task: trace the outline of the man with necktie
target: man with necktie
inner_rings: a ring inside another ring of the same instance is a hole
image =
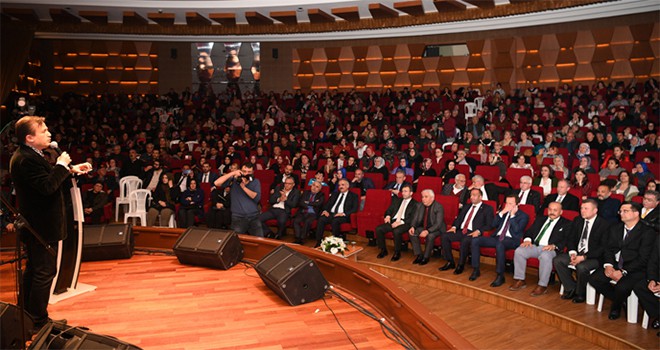
[[[557,202],[562,204],[562,209],[565,210],[577,211],[580,210],[580,203],[578,198],[570,193],[569,194],[570,184],[568,180],[563,179],[558,181],[557,186],[557,193],[553,193],[544,198],[543,204],[538,211],[538,215],[542,215],[544,210],[548,207],[549,203],[553,202]]]
[[[435,193],[430,189],[426,189],[421,192],[422,198],[422,206],[419,205],[411,226],[408,231],[413,249],[413,252],[416,256],[413,264],[425,265],[429,262],[430,256],[433,250],[435,239],[439,236],[445,233],[446,227],[444,220],[444,209],[441,204],[435,201]],[[426,240],[424,253],[421,250],[420,238],[425,238]]]
[[[316,247],[320,246],[326,224],[330,224],[332,229],[333,236],[338,237],[343,237],[340,228],[341,224],[350,222],[350,215],[357,212],[359,197],[354,193],[349,191],[350,184],[348,180],[344,178],[339,181],[338,188],[338,192],[333,193],[328,201],[325,205],[324,209],[319,217],[316,232]]]
[[[385,234],[391,231],[394,237],[394,254],[390,261],[396,261],[400,259],[400,251],[403,241],[402,235],[410,229],[417,207],[417,202],[412,197],[412,186],[408,185],[404,185],[401,189],[402,197],[394,197],[391,204],[385,212],[384,223],[376,227],[375,232],[377,245],[380,251],[376,258],[380,259],[388,255],[385,239]]]
[[[565,234],[571,222],[561,216],[562,208],[560,203],[554,202],[548,206],[548,216],[541,216],[537,218],[531,228],[526,232],[524,240],[514,253],[514,278],[515,282],[509,287],[510,290],[516,291],[526,287],[525,275],[528,258],[537,258],[539,261],[539,279],[537,287],[529,294],[533,296],[538,296],[547,293],[547,288],[552,269],[552,261],[558,252],[564,248],[565,243]]]
[[[305,239],[308,235],[311,223],[319,217],[321,213],[321,209],[324,201],[324,195],[321,191],[323,185],[318,181],[314,181],[311,185],[309,190],[304,191],[300,198],[299,208],[293,220],[294,234],[295,238],[294,243],[303,244]]]
[[[641,215],[642,222],[647,224],[652,227],[658,232],[660,229],[660,214],[658,210],[657,211],[657,206],[660,200],[660,193],[656,191],[650,190],[644,194],[643,199],[643,206],[642,210]]]
[[[637,283],[645,278],[648,264],[657,234],[650,226],[640,223],[641,204],[632,202],[622,204],[619,211],[622,223],[616,224],[611,228],[603,257],[604,264],[595,271],[589,278],[589,282],[599,293],[612,300],[611,310],[608,317],[612,320],[619,319],[622,305]]]
[[[390,191],[393,197],[399,196],[400,191],[402,187],[406,184],[413,185],[409,183],[411,182],[406,181],[406,175],[404,171],[400,170],[398,170],[395,174],[395,181],[389,183],[383,188]]]
[[[268,238],[280,239],[286,234],[286,223],[291,214],[291,210],[299,204],[300,192],[296,187],[296,183],[292,177],[286,177],[284,183],[276,186],[274,193],[272,193],[269,199],[270,208],[260,214],[258,218],[262,225],[262,230]],[[278,232],[274,235],[270,229],[266,224],[267,220],[276,219],[278,227]]]
[[[504,271],[505,273],[505,254],[506,250],[518,248],[526,226],[529,220],[529,216],[524,212],[519,209],[519,197],[514,195],[510,195],[505,198],[505,206],[495,217],[493,224],[496,229],[494,234],[488,237],[480,236],[472,239],[471,248],[472,262],[473,272],[469,279],[472,281],[476,280],[480,275],[480,247],[495,247],[496,251],[496,270],[497,276],[495,280],[491,283],[491,287],[498,287],[505,283]]]
[[[532,177],[525,175],[520,178],[520,188],[511,192],[519,198],[519,203],[521,204],[532,205],[537,212],[541,206],[541,195],[538,191],[531,189],[532,183]]]
[[[211,171],[211,167],[209,163],[207,162],[202,165],[202,172],[197,176],[198,182],[199,183],[206,183],[213,184],[217,179],[219,176],[215,173]]]
[[[586,287],[591,271],[597,268],[604,251],[603,237],[609,228],[609,223],[598,215],[598,203],[592,199],[586,199],[582,204],[580,210],[581,215],[574,220],[567,234],[566,244],[569,251],[558,255],[553,260],[554,267],[564,288],[564,293],[561,298],[567,300],[572,299],[572,303],[583,303],[586,299]],[[574,270],[576,274],[576,281],[572,275]]]
[[[454,274],[461,274],[464,269],[464,265],[467,259],[468,251],[470,248],[472,239],[481,235],[487,230],[491,228],[494,215],[494,209],[482,201],[482,192],[480,188],[474,188],[470,190],[470,204],[464,206],[455,220],[452,227],[442,236],[442,250],[443,258],[448,262],[438,270],[443,271],[455,268]],[[459,263],[455,266],[451,244],[453,242],[461,242],[460,249]]]

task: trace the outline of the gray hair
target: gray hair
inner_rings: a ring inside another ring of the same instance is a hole
[[[431,196],[433,198],[435,198],[435,194],[433,190],[431,189],[425,189],[420,193],[423,194],[425,193]]]

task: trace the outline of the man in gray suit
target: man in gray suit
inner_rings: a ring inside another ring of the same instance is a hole
[[[439,203],[435,201],[435,193],[430,189],[426,189],[421,192],[422,198],[422,206],[418,206],[417,212],[413,220],[412,227],[408,230],[413,249],[413,253],[417,256],[413,263],[423,265],[427,264],[433,249],[435,239],[446,232],[446,226],[444,220],[444,208]],[[424,254],[422,256],[420,238],[426,238]]]

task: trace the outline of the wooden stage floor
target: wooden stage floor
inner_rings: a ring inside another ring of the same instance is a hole
[[[353,347],[322,300],[296,307],[290,307],[264,285],[253,269],[240,265],[226,271],[180,265],[174,256],[136,254],[132,259],[101,262],[89,262],[82,265],[80,281],[99,287],[96,291],[50,306],[51,316],[55,318],[68,318],[69,324],[86,326],[95,332],[114,336],[147,349],[349,349]],[[482,276],[475,282],[468,281],[471,268],[459,276],[436,270],[445,261],[434,257],[427,266],[412,265],[412,252],[404,252],[401,260],[376,259],[377,249],[365,245],[361,237],[349,236],[365,248],[358,256],[358,261],[394,281],[479,349],[537,349],[660,348],[660,342],[654,330],[641,328],[641,323],[629,324],[623,318],[615,321],[607,320],[607,312],[598,313],[595,305],[575,304],[559,299],[559,283],[550,287],[548,294],[536,298],[528,295],[537,280],[535,269],[529,269],[527,278],[528,288],[517,292],[507,290],[513,276],[507,272],[507,284],[498,288],[488,287],[495,276],[494,267],[489,261],[482,265]],[[384,336],[378,324],[335,297],[327,301],[359,349],[397,349],[402,348]],[[6,265],[0,268],[0,300],[14,303],[13,270]],[[561,321],[564,317],[577,322]]]

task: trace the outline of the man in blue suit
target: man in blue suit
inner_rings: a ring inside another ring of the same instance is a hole
[[[472,262],[473,272],[470,278],[471,281],[476,280],[480,275],[480,247],[496,247],[496,270],[497,276],[495,280],[491,283],[491,287],[497,287],[502,285],[505,281],[504,273],[505,269],[505,252],[509,249],[514,249],[519,246],[526,226],[529,220],[529,216],[524,212],[519,210],[520,198],[516,195],[511,194],[505,198],[505,207],[495,217],[493,226],[497,228],[494,234],[489,237],[480,236],[473,239],[471,245]]]

